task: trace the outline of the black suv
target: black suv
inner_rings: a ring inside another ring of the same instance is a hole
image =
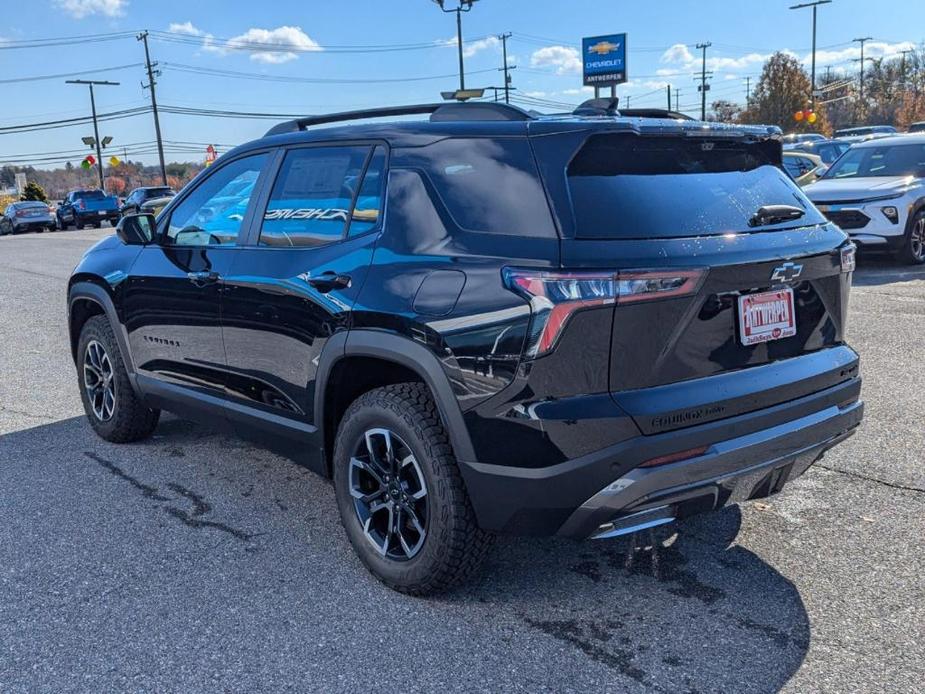
[[[821,215],[782,170],[779,129],[621,116],[609,102],[595,102],[568,116],[541,116],[499,104],[441,104],[324,116],[286,123],[225,155],[178,194],[159,216],[132,215],[84,256],[68,283],[69,331],[83,401],[92,427],[108,441],[134,441],[152,434],[161,408],[257,439],[333,479],[337,502],[349,539],[369,570],[392,588],[419,595],[443,589],[475,568],[495,532],[605,539],[778,491],[856,429],[862,419],[858,357],[843,338],[855,251],[845,234]],[[327,122],[427,113],[428,119],[318,126]]]
[[[140,212],[144,203],[153,199],[171,197],[176,194],[170,187],[164,186],[156,187],[141,187],[133,190],[120,207],[120,214],[125,215]]]

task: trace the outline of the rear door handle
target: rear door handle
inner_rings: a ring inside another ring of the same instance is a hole
[[[199,271],[197,272],[191,272],[187,273],[187,276],[192,283],[198,286],[203,286],[217,282],[221,277],[216,271]]]
[[[311,286],[323,293],[329,292],[335,289],[341,289],[348,288],[351,284],[351,278],[349,275],[339,274],[329,271],[323,273],[316,277],[312,278],[307,278],[305,281]]]

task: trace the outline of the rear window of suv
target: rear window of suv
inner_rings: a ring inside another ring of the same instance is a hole
[[[591,136],[568,165],[567,173],[578,238],[602,238],[606,239],[687,237],[754,231],[763,227],[750,227],[749,222],[760,207],[768,205],[791,205],[806,211],[799,220],[768,226],[778,228],[824,223],[824,219],[791,179],[775,163],[778,145],[770,141],[751,143],[729,140],[670,137],[650,137],[631,134],[608,134]]]

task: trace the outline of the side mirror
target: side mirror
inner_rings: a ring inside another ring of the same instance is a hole
[[[156,224],[154,215],[145,213],[146,214],[134,214],[123,216],[116,228],[116,233],[123,242],[128,245],[145,245],[152,242],[155,236]]]

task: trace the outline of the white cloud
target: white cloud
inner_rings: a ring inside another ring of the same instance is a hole
[[[572,88],[563,90],[562,93],[564,95],[571,95],[569,96],[593,93],[593,87],[587,86],[579,88]]]
[[[582,65],[578,50],[572,47],[560,46],[548,46],[537,50],[531,56],[530,62],[532,67],[554,67],[559,75],[570,73],[581,73]]]
[[[202,30],[196,27],[189,21],[182,23],[171,23],[168,28],[168,32],[193,36],[203,36],[206,34]]]
[[[85,17],[97,14],[114,17],[123,15],[128,4],[128,0],[55,0],[55,4],[60,8],[75,18],[80,19]]]
[[[543,91],[528,91],[523,94],[528,97],[541,98],[547,96],[547,92]]]
[[[662,63],[688,63],[694,60],[693,56],[688,48],[685,44],[678,43],[673,45],[663,53],[660,59]]]
[[[203,50],[224,55],[232,51],[249,52],[251,60],[269,64],[278,64],[295,60],[301,52],[323,51],[321,46],[302,31],[301,27],[283,26],[274,29],[252,28],[240,35],[223,42],[217,40],[210,34],[201,32],[190,24],[191,28],[201,33],[197,34],[203,36]]]
[[[464,57],[471,57],[484,50],[494,48],[499,48],[501,43],[499,39],[495,36],[490,36],[483,39],[469,42],[464,40],[463,53]],[[436,43],[441,46],[451,47],[455,48],[459,45],[457,37],[444,40],[438,40]]]
[[[762,65],[772,54],[751,53],[738,58],[720,57],[708,58],[706,62],[708,70],[742,70],[754,65]]]
[[[877,59],[899,57],[902,51],[915,49],[915,44],[911,42],[888,43],[884,42],[868,41],[865,45],[865,59],[869,57]],[[817,50],[816,55],[817,66],[823,64],[843,63],[860,58],[860,48],[858,44],[839,50]],[[809,65],[812,57],[810,53],[800,59],[804,63]]]

